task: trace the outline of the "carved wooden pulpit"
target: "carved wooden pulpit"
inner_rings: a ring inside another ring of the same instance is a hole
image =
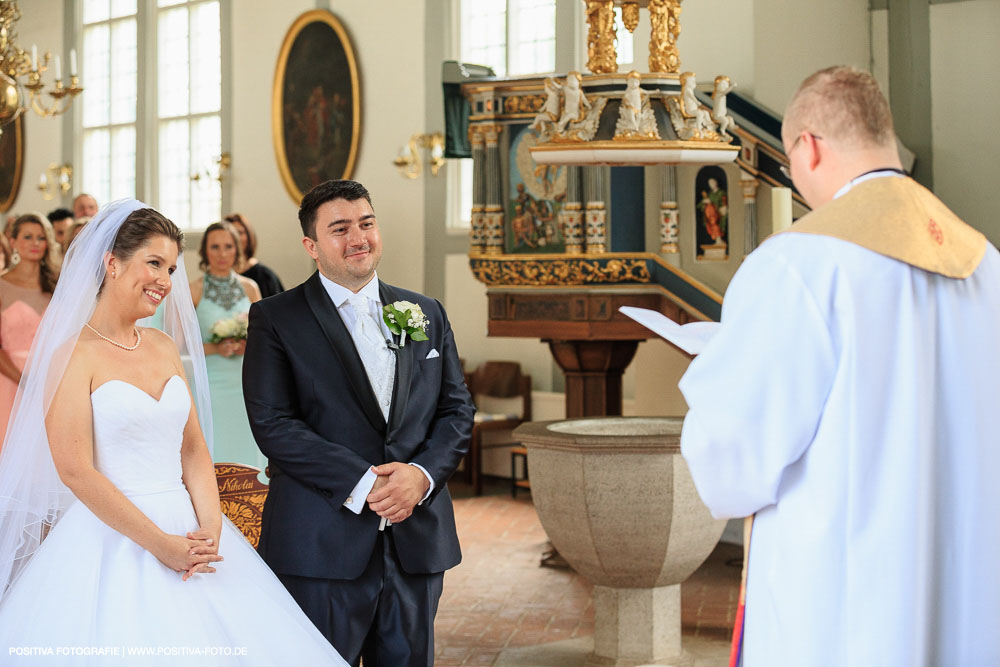
[[[676,40],[680,30],[680,0],[587,0],[589,74],[570,72],[559,76],[503,79],[490,76],[473,79],[467,68],[444,69],[448,133],[447,157],[472,157],[473,177],[469,262],[474,275],[489,287],[489,336],[536,337],[546,341],[566,378],[566,417],[622,414],[622,376],[640,342],[655,335],[617,311],[623,305],[654,309],[681,324],[695,320],[719,320],[721,313],[721,290],[760,238],[755,211],[758,186],[789,187],[780,135],[781,119],[749,99],[729,92],[737,85],[725,75],[716,76],[711,90],[699,89],[695,73],[682,71]],[[631,31],[639,24],[639,8],[648,8],[651,33],[649,72],[617,72],[614,7],[620,6],[625,27]],[[730,233],[735,219],[741,233]],[[466,78],[448,78],[456,70]],[[462,97],[451,98],[456,87]]]

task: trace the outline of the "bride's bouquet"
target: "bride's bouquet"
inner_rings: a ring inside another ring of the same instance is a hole
[[[247,338],[248,325],[248,313],[241,313],[233,317],[219,320],[214,323],[211,329],[211,343],[217,344],[227,339],[244,340]]]

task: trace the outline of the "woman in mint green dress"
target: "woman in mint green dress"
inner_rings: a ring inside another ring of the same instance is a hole
[[[212,223],[206,230],[199,251],[203,276],[191,283],[192,296],[202,333],[209,383],[212,409],[215,461],[247,464],[263,468],[267,462],[255,444],[250,428],[242,393],[242,368],[245,338],[229,337],[213,343],[213,329],[228,336],[234,319],[246,316],[251,304],[262,297],[255,282],[237,274],[234,269],[241,264],[239,237],[231,223]]]

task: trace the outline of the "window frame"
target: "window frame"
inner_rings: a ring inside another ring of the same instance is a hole
[[[191,6],[204,0],[182,0],[174,5],[160,8],[156,0],[137,0],[137,78],[136,95],[135,198],[159,209],[159,118],[157,62],[159,12],[170,7]],[[232,48],[232,0],[217,0],[219,4],[220,50],[220,108],[218,112],[200,113],[174,117],[192,121],[201,117],[219,114],[221,130],[220,152],[231,154],[232,126]],[[83,131],[82,104],[74,104],[68,121],[71,125],[71,163],[75,165],[78,173],[74,181],[74,197],[82,192],[83,156]],[[66,53],[72,48],[83,58],[83,0],[65,0],[66,17],[73,17],[67,24]],[[231,208],[231,180],[227,178],[221,182],[221,213],[223,217]],[[186,232],[199,235],[212,220],[181,228]],[[86,89],[86,81],[82,80],[81,85]]]
[[[140,137],[142,120],[139,102],[139,91],[142,85],[142,73],[141,66],[143,45],[140,10],[143,0],[137,0],[137,14],[107,19],[89,24],[89,26],[106,25],[109,30],[109,41],[112,26],[134,16],[136,21],[136,54],[137,76],[136,86],[137,98],[135,120],[127,123],[113,123],[109,114],[108,123],[87,128],[83,124],[83,109],[82,98],[72,106],[73,112],[65,115],[72,117],[72,158],[68,163],[77,165],[77,173],[73,180],[76,191],[73,196],[83,192],[83,178],[84,134],[88,131],[105,130],[110,133],[117,129],[130,126],[135,128],[136,138],[134,187],[137,195],[139,187]],[[67,15],[73,17],[73,40],[67,40],[67,53],[74,47],[80,59],[78,66],[81,76],[81,84],[86,92],[85,63],[86,53],[84,47],[83,0],[67,0],[73,13]],[[67,54],[63,62],[69,62]],[[109,58],[113,56],[109,48]]]

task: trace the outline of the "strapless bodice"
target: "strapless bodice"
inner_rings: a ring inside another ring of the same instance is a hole
[[[95,467],[126,495],[154,493],[182,487],[181,447],[183,440],[183,432],[191,409],[190,397],[183,379],[175,374],[166,383],[158,400],[132,384],[119,380],[110,380],[99,386],[91,395],[93,418]]]

